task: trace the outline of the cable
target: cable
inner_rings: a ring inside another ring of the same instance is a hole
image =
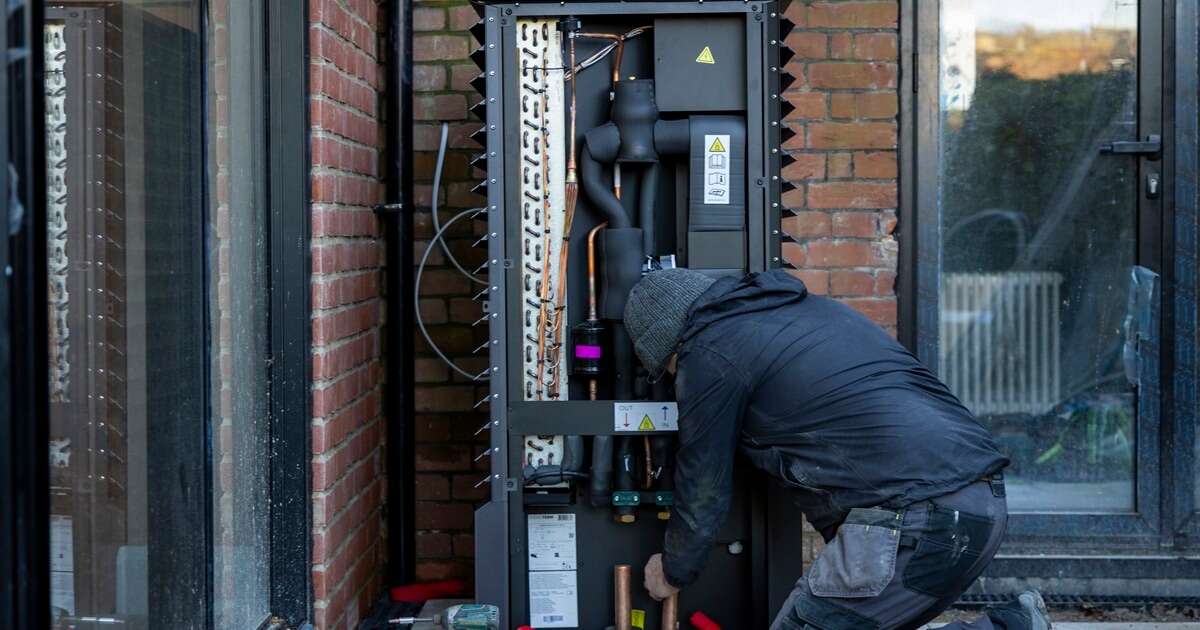
[[[487,369],[481,374],[470,374],[456,365],[452,360],[447,357],[433,341],[426,328],[420,313],[420,294],[421,278],[429,256],[436,241],[443,238],[445,232],[457,221],[469,214],[477,213],[480,209],[468,209],[457,214],[438,229],[427,246],[418,265],[414,281],[414,289],[415,319],[419,330],[430,347],[441,360],[458,373],[473,381],[489,380]]]
[[[431,214],[435,231],[440,231],[439,218],[439,195],[441,179],[448,142],[448,124],[443,121],[438,152],[434,175],[431,203]],[[455,268],[471,280],[479,284],[487,284],[487,280],[478,277],[464,268],[452,253],[446,241],[442,238],[441,247],[445,255]]]
[[[556,479],[565,480],[565,478],[586,479],[590,477],[585,473],[558,470],[560,471],[545,471],[537,472],[523,479],[524,484],[530,484],[535,483],[544,479]]]

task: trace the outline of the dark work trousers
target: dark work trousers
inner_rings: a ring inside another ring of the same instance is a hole
[[[954,603],[988,565],[1000,545],[1008,521],[1002,477],[998,475],[989,481],[978,481],[954,493],[911,505],[901,510],[874,508],[852,510],[807,574],[799,580],[770,630],[882,630],[919,628]],[[1028,617],[1009,608],[968,623],[956,622],[943,627],[949,630],[1024,630],[1029,626]]]

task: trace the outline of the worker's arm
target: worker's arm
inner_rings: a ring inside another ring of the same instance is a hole
[[[749,391],[743,374],[725,358],[707,348],[690,348],[679,356],[676,392],[680,408],[679,441],[674,478],[674,505],[664,540],[663,569],[668,582],[675,587],[683,587],[696,580],[719,531],[727,517],[731,500],[734,460],[739,441],[743,414]]]

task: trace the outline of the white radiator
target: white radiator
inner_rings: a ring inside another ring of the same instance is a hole
[[[1062,274],[1049,272],[1010,272],[1006,273],[943,273],[939,302],[939,374],[964,405],[976,414],[1045,413],[1060,401],[1061,387],[1060,360],[1060,315]]]

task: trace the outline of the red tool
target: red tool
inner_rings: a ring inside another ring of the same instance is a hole
[[[721,630],[721,626],[702,612],[696,611],[689,617],[689,621],[692,626],[698,630]]]

